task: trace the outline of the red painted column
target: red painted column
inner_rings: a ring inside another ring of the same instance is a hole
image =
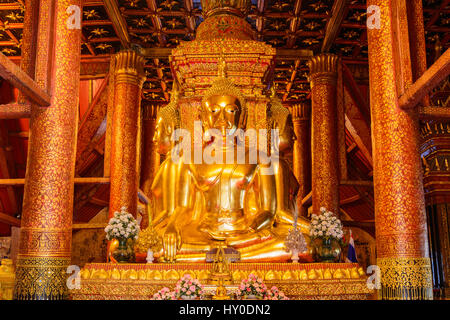
[[[66,11],[69,6],[76,5],[81,9],[81,0],[41,0],[39,10],[36,72],[35,81],[51,95],[51,105],[45,108],[33,106],[31,111],[29,147],[23,205],[19,251],[16,267],[16,282],[14,295],[16,299],[63,299],[67,296],[66,271],[71,258],[72,218],[74,187],[73,179],[74,175],[79,85],[81,33],[81,29],[68,29],[67,22],[71,14]],[[25,50],[31,50],[31,43],[24,44]],[[24,53],[28,58],[33,53]],[[31,41],[28,35],[24,41]],[[34,11],[32,6],[26,10]]]
[[[320,214],[320,207],[323,207],[339,216],[339,177],[337,139],[337,71],[339,58],[331,54],[321,54],[311,59],[309,63],[310,70],[312,103],[311,104],[311,123],[312,127],[311,148],[312,155],[311,159],[312,173],[312,199],[313,213]]]
[[[421,165],[419,151],[419,131],[417,110],[400,110],[398,104],[398,90],[402,90],[402,84],[408,83],[408,71],[403,65],[411,61],[400,61],[398,53],[402,52],[404,58],[408,52],[403,50],[410,47],[408,42],[394,38],[405,39],[404,35],[394,34],[393,29],[397,27],[404,28],[404,17],[393,19],[394,13],[398,17],[403,8],[400,1],[376,0],[369,0],[368,5],[377,5],[380,9],[381,29],[368,29],[370,84],[374,170],[375,212],[377,256],[377,264],[381,269],[382,299],[432,299],[431,269],[428,254],[427,231]]]
[[[131,50],[119,52],[114,58],[115,59],[114,94],[114,105],[112,125],[110,164],[110,197],[109,216],[112,217],[115,211],[120,211],[121,207],[125,206],[130,213],[136,217],[137,213],[137,196],[139,184],[138,167],[138,151],[141,91],[145,76],[143,69],[144,63],[144,58]]]

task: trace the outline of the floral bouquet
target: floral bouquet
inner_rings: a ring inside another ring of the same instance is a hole
[[[175,292],[169,290],[169,288],[165,287],[154,294],[151,300],[176,300],[176,297]]]
[[[324,207],[320,207],[321,215],[312,214],[311,218],[310,235],[311,239],[320,238],[333,238],[339,241],[341,241],[343,237],[342,223],[339,219],[334,216],[332,212],[327,211]]]
[[[177,282],[175,290],[175,295],[177,298],[186,299],[184,300],[194,299],[198,297],[201,298],[203,294],[203,287],[199,281],[200,280],[194,279],[188,274],[186,274]]]
[[[267,291],[267,287],[266,286],[260,278],[253,274],[250,274],[248,278],[241,281],[241,283],[239,287],[239,291],[237,295],[242,298],[252,296],[254,296],[258,298],[263,298],[265,295]]]
[[[126,211],[126,207],[122,207],[120,212],[115,212],[114,217],[110,219],[108,225],[105,229],[106,235],[107,240],[117,239],[121,240],[126,239],[131,239],[136,240],[139,234],[140,228],[137,222],[131,214]]]
[[[343,235],[342,224],[340,220],[333,215],[333,213],[328,211],[323,207],[319,209],[322,214],[318,215],[313,214],[311,217],[310,236],[313,244],[312,246],[313,250],[313,256],[316,261],[330,263],[339,261],[342,250],[341,248]]]
[[[273,286],[270,290],[269,289],[264,297],[264,300],[289,300],[289,298],[281,291],[275,286]]]

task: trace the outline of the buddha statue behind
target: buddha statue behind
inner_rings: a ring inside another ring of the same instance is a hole
[[[179,135],[175,135],[179,140],[172,145],[172,152],[167,153],[166,159],[161,165],[152,186],[152,194],[155,203],[152,221],[156,230],[163,239],[163,249],[162,256],[166,262],[204,262],[206,252],[225,240],[228,244],[241,252],[241,261],[288,261],[292,255],[285,249],[284,242],[287,234],[294,220],[294,210],[287,204],[295,201],[296,192],[295,183],[291,184],[291,189],[286,185],[293,176],[282,155],[270,155],[251,147],[239,129],[245,130],[247,117],[246,101],[241,92],[225,75],[225,67],[224,62],[219,71],[219,77],[205,94],[203,98],[200,112],[203,138],[201,149],[202,158],[200,162],[183,149],[190,145]],[[177,118],[165,115],[163,110],[157,121],[156,142],[167,145],[167,133],[173,130],[166,130],[165,125],[171,128],[180,127],[172,122]],[[280,147],[287,141],[293,141],[292,130],[283,128],[280,139]],[[308,233],[309,222],[299,217],[299,225],[303,233]],[[165,152],[168,148],[159,148]]]

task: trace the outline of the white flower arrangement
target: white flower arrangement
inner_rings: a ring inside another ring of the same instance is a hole
[[[333,215],[333,213],[329,211],[328,212],[326,208],[322,207],[320,209],[321,215],[312,214],[311,218],[310,235],[311,238],[333,238],[339,240],[343,239],[343,234],[342,225],[341,221]]]
[[[106,240],[119,239],[132,239],[137,240],[140,228],[136,220],[131,214],[126,211],[126,207],[122,207],[120,212],[115,212],[114,217],[110,219],[108,225],[105,229],[106,235]]]
[[[204,295],[203,287],[199,281],[198,279],[193,279],[189,274],[185,274],[177,283],[175,289],[175,295],[177,298],[188,297],[196,297],[200,298]]]

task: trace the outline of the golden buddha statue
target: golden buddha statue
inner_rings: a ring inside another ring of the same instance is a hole
[[[217,249],[216,255],[214,260],[212,269],[210,273],[209,281],[211,284],[215,284],[220,285],[220,283],[232,284],[232,275],[229,269],[228,262],[225,257],[225,253],[221,242],[219,242],[219,246]]]
[[[284,240],[294,220],[294,216],[291,204],[296,192],[295,184],[287,191],[285,178],[290,171],[288,166],[277,160],[284,158],[281,154],[271,158],[272,163],[260,160],[268,155],[250,147],[240,133],[238,129],[246,129],[247,111],[245,99],[240,90],[225,76],[225,64],[223,60],[219,65],[219,76],[203,97],[200,112],[203,132],[202,159],[201,163],[196,163],[191,155],[174,162],[173,153],[161,164],[152,186],[152,194],[155,200],[154,227],[163,239],[163,258],[168,262],[181,261],[185,262],[204,261],[206,251],[218,246],[216,242],[226,240],[229,245],[240,251],[242,261],[289,261],[290,255],[284,246]],[[170,130],[164,128],[176,128],[176,112],[171,110],[172,116],[164,116],[163,111],[158,119],[158,126],[154,141],[163,145],[162,151],[167,151]],[[293,142],[293,130],[289,130],[286,116],[280,141]],[[299,224],[304,233],[308,233],[309,225],[308,220],[301,220]],[[181,144],[170,143],[169,148],[173,149]],[[284,144],[276,142],[278,148],[285,149]],[[271,127],[278,129],[280,123],[276,122]],[[257,151],[260,157],[253,157]]]

